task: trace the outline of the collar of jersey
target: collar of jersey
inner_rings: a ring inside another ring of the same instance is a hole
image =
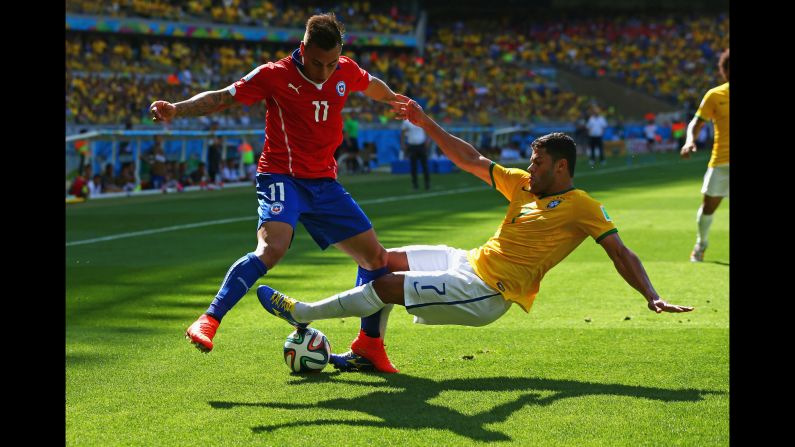
[[[559,192],[538,196],[539,199],[543,199],[549,197],[557,195],[560,195],[575,189],[577,188],[573,187]]]
[[[305,76],[302,71],[303,65],[302,61],[301,63],[300,47],[293,51],[291,58],[294,65],[299,74],[307,81],[311,84],[315,86],[317,90],[321,90],[325,82],[319,84],[312,81]],[[340,70],[340,65],[338,64],[335,70]]]

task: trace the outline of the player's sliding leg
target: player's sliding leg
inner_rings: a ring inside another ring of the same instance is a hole
[[[290,324],[297,328],[306,328],[311,321],[300,322],[294,317],[296,300],[285,295],[266,285],[262,285],[257,288],[257,296],[262,306],[270,313],[286,321]]]
[[[311,303],[294,300],[267,286],[260,286],[257,291],[261,303],[268,312],[285,320],[294,325],[305,323],[315,320],[355,316],[362,317],[372,315],[384,308],[386,304],[401,304],[403,300],[403,275],[390,274],[379,278],[376,282],[379,286],[380,293],[376,292],[375,283],[371,282],[319,301]],[[366,369],[370,367],[381,372],[398,372],[386,356],[383,346],[383,339],[363,336],[356,339],[352,345],[351,352],[331,357],[335,367],[345,369]]]
[[[213,340],[220,322],[229,310],[240,301],[254,283],[269,270],[268,266],[273,267],[286,251],[292,236],[293,227],[283,222],[267,222],[262,225],[257,232],[258,246],[255,252],[247,254],[236,261],[229,269],[216,296],[205,313],[198,318],[186,331],[186,338],[201,351],[207,353],[213,349]]]
[[[371,315],[383,308],[384,304],[374,290],[373,285],[369,283],[316,302],[301,302],[289,297],[266,285],[258,286],[257,295],[263,307],[270,313],[283,319],[293,326],[307,324],[315,320],[357,316],[359,317]]]

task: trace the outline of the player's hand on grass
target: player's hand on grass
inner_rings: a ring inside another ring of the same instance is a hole
[[[688,159],[690,158],[690,154],[695,152],[697,151],[697,147],[695,143],[689,143],[684,145],[683,145],[680,151],[681,158]]]
[[[648,303],[649,309],[657,313],[666,312],[679,313],[684,312],[688,312],[692,311],[695,307],[682,306],[680,305],[670,304],[658,297],[657,299],[651,300]]]
[[[172,104],[166,101],[159,100],[154,102],[150,106],[150,112],[152,116],[153,121],[158,122],[164,122],[168,123],[175,117],[176,113],[176,107]]]

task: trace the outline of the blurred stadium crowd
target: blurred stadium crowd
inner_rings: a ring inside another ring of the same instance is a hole
[[[68,0],[66,4],[66,11],[72,13],[118,17],[136,17],[184,22],[203,22],[263,27],[303,28],[308,17],[312,15],[334,9],[340,19],[351,29],[392,34],[407,34],[413,32],[416,18],[400,8],[395,3],[362,1],[294,0],[287,1],[283,0],[188,0],[134,0],[118,1]]]
[[[506,14],[462,19],[452,15],[428,20],[423,31],[417,9],[423,2],[234,0],[130,0],[122,1],[70,0],[66,2],[67,14],[120,18],[140,18],[203,25],[214,24],[303,30],[308,16],[333,10],[349,32],[422,36],[422,47],[345,45],[343,52],[372,74],[386,81],[394,90],[418,100],[435,119],[446,124],[481,126],[506,126],[539,123],[572,123],[579,147],[586,147],[585,123],[597,102],[610,125],[611,139],[630,139],[630,130],[624,131],[625,118],[611,105],[573,90],[558,79],[557,70],[562,68],[588,78],[610,79],[635,91],[664,100],[684,112],[676,121],[664,123],[669,146],[682,137],[684,127],[705,91],[721,82],[716,64],[720,52],[729,46],[729,17],[722,13],[585,15],[572,18],[534,17],[528,20]],[[155,129],[147,108],[154,99],[181,101],[205,90],[216,90],[233,83],[259,65],[289,56],[298,43],[191,38],[144,34],[76,31],[66,30],[65,121],[72,129],[96,126],[120,129]],[[86,141],[80,140],[72,146],[80,155],[79,168],[68,176],[69,193],[78,196],[145,189],[181,189],[190,185],[210,189],[224,182],[251,181],[254,159],[261,148],[243,140],[234,152],[249,153],[247,162],[240,154],[229,159],[212,156],[203,161],[194,155],[177,160],[163,152],[164,142],[156,139],[135,165],[130,155],[120,156],[115,165],[89,166]],[[233,108],[209,117],[176,119],[171,128],[200,129],[262,128],[266,111],[263,103]],[[350,96],[346,106],[346,137],[356,135],[359,123],[392,124],[390,108],[356,93]],[[481,150],[500,158],[500,150],[523,155],[525,134],[516,134],[504,149],[483,143]],[[375,146],[337,150],[366,161],[375,157]],[[655,139],[654,114],[647,114],[641,144]],[[211,155],[224,150],[210,144]],[[632,138],[639,138],[637,125]]]
[[[510,19],[454,21],[429,25],[422,54],[418,49],[390,47],[366,48],[345,46],[344,53],[397,90],[418,99],[434,116],[448,123],[492,124],[496,118],[505,122],[574,121],[586,111],[591,99],[564,88],[538,67],[564,67],[588,76],[607,77],[635,89],[693,110],[704,91],[717,83],[716,57],[729,43],[729,16],[681,16],[669,15],[641,17],[594,17],[585,19],[514,23]],[[66,122],[72,124],[149,124],[147,109],[153,98],[184,99],[204,90],[221,88],[233,82],[258,65],[288,56],[296,44],[173,38],[124,34],[69,32],[66,37]],[[378,2],[365,1],[329,3],[328,8],[306,6],[307,2],[274,2],[194,0],[186,3],[174,1],[137,1],[101,2],[83,0],[67,2],[67,12],[159,18],[302,28],[307,17],[321,10],[334,10],[349,30],[413,33],[417,19],[391,3],[385,10],[377,10]],[[217,117],[222,126],[260,126],[266,110],[260,105],[230,109]],[[389,108],[354,94],[347,104],[361,122],[389,122]],[[197,119],[174,123],[182,128],[197,124]],[[611,108],[606,109],[608,119],[614,118]]]

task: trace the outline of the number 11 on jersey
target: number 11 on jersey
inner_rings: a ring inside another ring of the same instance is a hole
[[[312,104],[315,105],[315,118],[316,122],[319,122],[319,113],[321,105],[324,107],[323,112],[322,121],[327,121],[328,103],[327,101],[312,101]]]

